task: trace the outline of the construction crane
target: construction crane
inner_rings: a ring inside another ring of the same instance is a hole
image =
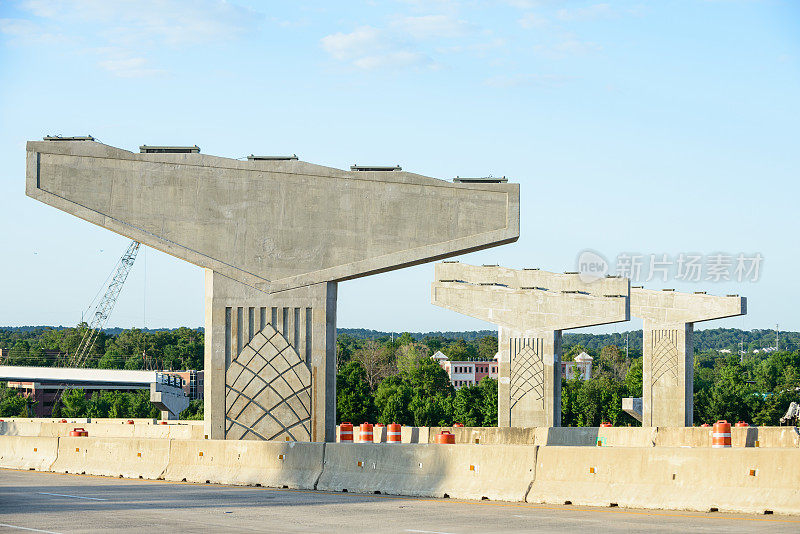
[[[116,265],[113,277],[97,307],[77,349],[69,359],[66,367],[83,367],[98,336],[104,327],[116,303],[121,290],[135,261],[141,243],[132,241]]]
[[[80,368],[84,365],[99,334],[104,327],[116,303],[121,290],[131,270],[137,255],[140,243],[132,241],[116,265],[113,273],[113,277],[107,288],[105,293],[97,305],[91,321],[87,327],[77,349],[66,361],[66,367]],[[64,393],[69,389],[67,385],[62,383],[53,400],[53,409],[54,411]]]

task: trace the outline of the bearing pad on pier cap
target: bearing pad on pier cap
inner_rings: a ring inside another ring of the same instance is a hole
[[[393,168],[352,167],[350,172],[300,161],[295,157],[251,157],[244,161],[200,154],[197,147],[141,147],[138,154],[99,143],[89,138],[51,138],[27,143],[26,195],[49,205],[206,269],[205,435],[213,439],[285,439],[331,441],[335,439],[335,352],[337,283],[516,241],[519,236],[519,186],[497,180],[458,180],[455,184]]]
[[[577,273],[558,274],[534,269],[517,270],[495,266],[476,266],[452,262],[436,263],[431,298],[432,304],[498,325],[498,368],[499,373],[498,410],[498,427],[561,426],[561,331],[630,320],[629,280],[625,278],[607,277],[588,283],[581,281]]]
[[[698,322],[746,314],[747,298],[736,295],[716,296],[699,293],[690,294],[666,290],[649,290],[635,286],[631,290],[631,315],[643,319],[643,373],[642,426],[684,427],[693,425],[693,368],[694,364],[693,325]]]

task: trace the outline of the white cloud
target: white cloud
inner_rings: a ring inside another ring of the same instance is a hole
[[[425,65],[434,68],[437,64],[424,49],[424,42],[431,40],[445,41],[464,37],[475,29],[467,22],[444,15],[427,15],[418,17],[403,17],[394,19],[385,27],[361,26],[348,33],[339,32],[325,36],[320,41],[322,48],[335,60],[347,63],[360,69],[368,70],[384,68],[399,68]],[[448,51],[449,47],[442,46],[435,49],[440,52]],[[462,46],[461,50],[468,49]]]
[[[458,19],[452,16],[439,14],[440,15],[410,16],[399,18],[392,22],[392,26],[397,30],[419,40],[442,38],[452,38],[461,37],[474,31],[475,27],[471,24],[463,20]]]
[[[96,28],[103,28],[107,31],[96,32],[112,42],[129,41],[145,42],[152,40],[168,45],[196,44],[219,40],[225,40],[236,37],[252,29],[261,16],[251,10],[220,0],[195,0],[189,3],[176,0],[65,0],[60,1],[36,0],[25,0],[20,7],[38,17],[50,20],[58,24],[77,23],[91,24]]]
[[[521,27],[526,29],[535,28],[540,28],[548,26],[550,23],[549,19],[535,13],[530,12],[523,15],[518,21]]]
[[[341,61],[345,61],[371,54],[380,49],[385,47],[383,40],[384,38],[381,31],[371,26],[364,26],[355,29],[352,33],[338,33],[329,35],[322,38],[321,41],[323,48],[327,52],[334,58]]]
[[[45,28],[31,20],[23,19],[4,18],[0,20],[0,33],[7,36],[14,41],[21,44],[55,44],[64,43],[69,40],[63,35],[48,32]]]
[[[45,36],[72,44],[79,53],[90,52],[99,55],[98,66],[117,76],[136,77],[163,73],[163,69],[151,67],[147,56],[158,48],[169,47],[180,49],[185,47],[217,43],[237,38],[255,29],[263,17],[250,9],[223,0],[195,0],[188,2],[176,0],[24,0],[19,3],[19,9],[30,14],[32,19],[7,19],[0,27],[0,33],[17,36],[20,40],[25,36],[26,42],[42,41]]]
[[[151,68],[146,58],[138,57],[118,59],[110,59],[101,61],[97,64],[102,68],[119,77],[128,78],[146,77],[164,73],[163,70]]]
[[[506,88],[530,86],[556,88],[564,86],[565,84],[574,79],[573,77],[558,75],[526,74],[517,74],[508,76],[502,75],[489,78],[484,81],[485,85],[496,88]]]
[[[584,7],[574,8],[564,8],[557,11],[556,16],[560,19],[565,21],[580,20],[588,20],[600,18],[606,18],[614,15],[614,12],[610,4],[606,3],[601,3]]]
[[[583,55],[599,51],[603,48],[596,43],[587,41],[582,41],[575,39],[568,39],[557,43],[546,45],[536,45],[533,50],[542,55],[556,58],[560,58],[568,56]]]
[[[363,69],[390,68],[395,68],[426,64],[431,62],[430,58],[420,53],[405,51],[398,51],[381,55],[367,56],[358,59],[353,62],[354,65]]]

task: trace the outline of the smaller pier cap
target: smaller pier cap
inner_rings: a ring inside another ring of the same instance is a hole
[[[635,286],[631,291],[631,315],[643,319],[643,373],[642,426],[680,427],[693,425],[693,401],[694,359],[693,336],[694,323],[747,314],[747,299],[738,295],[718,296],[709,295],[703,292],[683,293],[672,290],[650,290]]]
[[[747,299],[738,295],[716,296],[703,293],[684,293],[675,291],[653,290],[635,287],[631,289],[631,314],[635,317],[656,323],[693,323],[747,314]]]
[[[495,266],[478,266],[456,263],[437,263],[435,269],[436,280],[432,285],[432,304],[508,328],[523,331],[551,331],[578,328],[629,320],[629,280],[624,278],[609,278],[588,284],[581,281],[577,275],[555,273],[538,270],[518,270]]]

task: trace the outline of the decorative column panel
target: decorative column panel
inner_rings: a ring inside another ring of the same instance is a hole
[[[561,426],[561,368],[560,363],[561,341],[561,331],[529,332],[520,332],[501,327],[498,336],[499,345],[498,372],[499,376],[498,393],[498,427],[512,427]]]
[[[681,427],[693,425],[693,343],[692,339],[693,323],[666,324],[645,320],[643,332],[643,409],[642,426],[656,426]]]
[[[323,283],[271,294],[260,291],[210,270],[206,270],[205,417],[205,434],[212,439],[288,439],[303,441],[332,441],[335,436],[335,323],[337,283]]]

